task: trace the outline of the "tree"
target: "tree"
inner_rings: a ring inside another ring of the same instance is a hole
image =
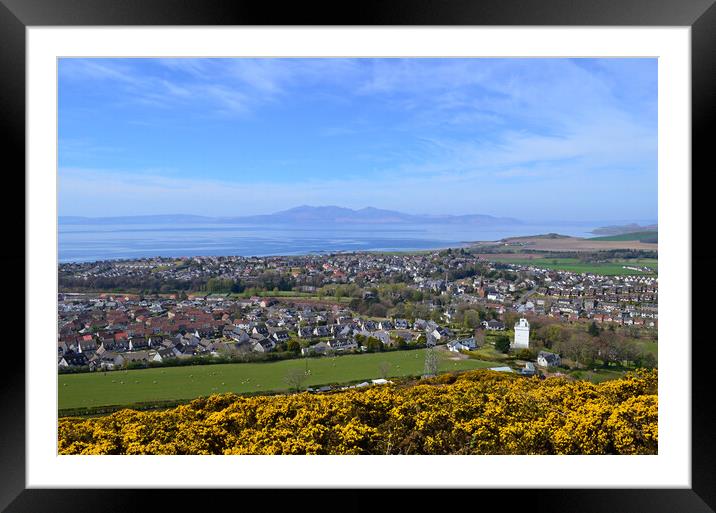
[[[383,347],[383,343],[377,338],[373,337],[368,337],[365,344],[368,351],[374,352],[378,351],[382,351]]]
[[[385,317],[387,314],[387,307],[380,303],[373,303],[368,309],[368,315],[375,317]]]
[[[486,335],[484,329],[476,329],[474,333],[474,337],[475,343],[478,348],[483,346],[485,342]]]
[[[508,353],[510,348],[510,340],[508,336],[502,335],[497,338],[495,342],[495,349],[503,353]]]
[[[537,336],[542,339],[545,347],[550,348],[557,346],[562,342],[566,342],[569,338],[569,333],[556,323],[544,326],[537,331]]]
[[[442,322],[442,317],[443,315],[441,309],[436,309],[431,312],[430,317],[434,322]]]
[[[308,377],[305,371],[297,368],[293,368],[288,370],[283,380],[288,384],[290,389],[293,389],[297,391],[300,391],[302,385]]]
[[[506,312],[504,315],[504,322],[507,329],[511,329],[515,325],[519,318],[518,314],[513,312]]]
[[[605,366],[608,366],[612,363],[616,363],[619,361],[618,346],[622,338],[614,332],[606,331],[601,333],[597,340],[598,355],[603,361]]]
[[[657,368],[657,360],[655,356],[651,352],[645,351],[641,353],[638,363],[636,361],[638,367],[653,368]]]
[[[632,364],[636,364],[640,358],[641,352],[635,343],[628,340],[623,339],[617,341],[616,348],[617,356],[618,360],[625,362],[627,366]]]
[[[466,310],[463,315],[463,324],[466,328],[470,329],[474,329],[480,326],[481,322],[480,315],[478,311],[470,309],[472,310]]]
[[[436,375],[438,370],[439,360],[436,348],[430,347],[425,350],[425,362],[424,373],[427,375]]]
[[[287,350],[292,352],[297,353],[300,351],[301,347],[300,343],[297,339],[291,338],[287,343]]]
[[[596,348],[594,339],[582,332],[572,334],[572,336],[564,340],[560,340],[555,344],[554,349],[563,356],[578,364],[591,365],[596,355]]]
[[[405,339],[401,336],[397,335],[390,336],[393,346],[398,349],[403,349],[407,347],[407,343]]]
[[[595,321],[592,321],[591,325],[590,325],[588,330],[589,334],[593,337],[595,337],[599,336],[600,332],[600,330]]]

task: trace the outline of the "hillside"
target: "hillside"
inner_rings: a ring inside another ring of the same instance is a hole
[[[565,239],[569,239],[573,237],[567,235],[563,235],[556,233],[550,233],[546,234],[542,234],[527,236],[522,236],[508,237],[501,240],[501,242],[521,242],[527,239],[541,240],[544,239],[548,240]]]
[[[641,371],[616,380],[595,384],[563,378],[529,379],[514,375],[482,370],[455,375],[445,375],[411,384],[373,386],[327,394],[303,393],[279,396],[241,397],[234,394],[215,395],[160,412],[120,411],[105,417],[59,419],[58,448],[60,454],[656,454],[658,447],[657,371]]]
[[[613,235],[630,234],[638,232],[646,232],[657,231],[658,227],[656,224],[648,225],[641,225],[634,223],[623,225],[615,225],[602,227],[594,229],[591,233],[598,235],[610,236]]]

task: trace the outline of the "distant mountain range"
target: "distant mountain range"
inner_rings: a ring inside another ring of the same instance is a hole
[[[655,224],[642,226],[633,222],[631,224],[608,226],[597,228],[590,232],[597,235],[617,235],[640,232],[654,232],[658,231],[658,225]]]
[[[229,217],[214,217],[190,215],[158,215],[103,217],[58,216],[59,224],[226,224],[316,224],[320,223],[339,224],[472,224],[500,226],[522,224],[524,223],[518,219],[477,214],[461,215],[417,215],[369,207],[355,210],[336,206],[300,206],[271,214]]]

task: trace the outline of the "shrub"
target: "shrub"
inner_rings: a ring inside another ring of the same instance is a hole
[[[329,394],[300,394],[249,397],[232,394],[215,395],[162,411],[135,411],[126,409],[104,416],[89,418],[60,418],[58,432],[59,454],[656,454],[658,447],[658,400],[656,394],[657,372],[642,370],[629,374],[622,379],[596,384],[564,378],[531,379],[487,370],[478,370],[420,380],[405,385],[393,384],[340,391]]]

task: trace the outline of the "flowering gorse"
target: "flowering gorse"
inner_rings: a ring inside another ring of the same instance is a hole
[[[306,393],[280,396],[243,397],[233,394],[215,395],[164,411],[146,412],[123,410],[107,416],[86,419],[72,418],[59,419],[59,454],[474,454],[656,454],[658,445],[657,371],[637,371],[620,379],[597,384],[563,378],[530,379],[482,370],[455,375],[443,375],[412,385],[385,385],[318,395]]]

